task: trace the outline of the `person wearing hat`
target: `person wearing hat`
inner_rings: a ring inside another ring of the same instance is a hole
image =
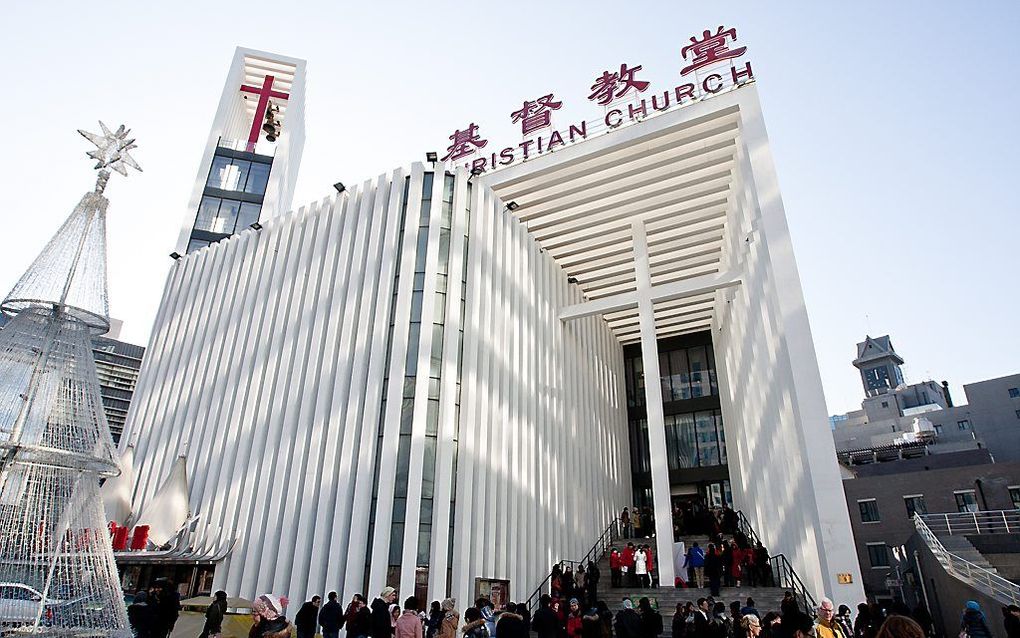
[[[390,606],[397,600],[397,592],[395,588],[387,586],[383,588],[379,596],[370,604],[371,614],[369,625],[369,635],[372,638],[390,638],[393,634],[394,630],[391,617]]]
[[[579,601],[576,597],[569,600],[569,612],[567,617],[566,626],[567,634],[568,638],[582,638],[583,622]]]
[[[288,602],[286,598],[270,594],[261,594],[252,604],[253,625],[249,633],[249,638],[290,638],[292,627],[291,623],[285,618],[284,611]]]
[[[965,632],[969,638],[991,638],[991,633],[987,625],[987,622],[978,602],[972,600],[967,602],[963,613],[961,617],[961,632]]]
[[[642,626],[640,617],[633,608],[633,603],[628,597],[622,600],[622,609],[616,616],[615,622],[616,638],[641,638]]]
[[[444,615],[438,633],[439,638],[456,638],[457,634],[457,630],[460,620],[460,614],[455,610],[456,602],[454,598],[448,598],[443,600],[440,606]]]

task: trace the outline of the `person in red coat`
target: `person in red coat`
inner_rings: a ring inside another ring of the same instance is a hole
[[[571,598],[569,608],[569,612],[566,621],[567,638],[582,638],[583,622],[582,614],[580,608],[579,601],[575,598]]]
[[[731,554],[732,558],[731,563],[731,575],[736,584],[736,587],[741,587],[742,571],[745,558],[745,550],[741,549],[734,541],[731,546]]]
[[[621,558],[621,569],[623,573],[623,580],[625,585],[629,586],[634,583],[635,547],[633,543],[628,543],[623,552]]]
[[[611,587],[618,588],[621,586],[621,577],[622,555],[616,548],[613,548],[610,554],[609,561],[611,572]]]

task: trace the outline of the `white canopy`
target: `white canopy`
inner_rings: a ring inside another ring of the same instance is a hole
[[[131,513],[131,494],[134,481],[134,447],[129,445],[124,451],[119,461],[121,472],[118,476],[107,479],[100,491],[104,506],[107,520],[116,522],[120,525],[126,525]]]
[[[136,525],[149,525],[149,540],[158,547],[169,542],[180,530],[190,517],[189,489],[186,466],[186,459],[182,454],[174,463],[166,480],[148,503],[136,521]]]

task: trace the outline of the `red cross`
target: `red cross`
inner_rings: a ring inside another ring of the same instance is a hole
[[[256,144],[259,138],[262,124],[270,97],[286,100],[289,100],[289,94],[272,90],[272,86],[275,78],[271,75],[267,75],[261,88],[244,85],[240,86],[242,91],[258,94],[259,98],[248,140],[247,147],[247,152],[254,152]]]

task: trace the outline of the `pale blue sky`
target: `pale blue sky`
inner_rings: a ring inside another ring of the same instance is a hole
[[[134,128],[145,173],[111,184],[110,249],[111,312],[125,321],[125,339],[146,343],[206,135],[235,44],[308,59],[307,140],[295,203],[324,197],[338,178],[352,184],[443,147],[447,134],[473,120],[495,141],[518,138],[507,115],[525,99],[553,92],[564,101],[563,123],[596,114],[586,92],[595,76],[623,62],[644,65],[644,77],[663,89],[676,85],[681,62],[679,51],[691,35],[718,25],[734,26],[754,67],[797,255],[830,412],[857,408],[862,391],[850,360],[864,334],[889,334],[906,361],[907,380],[948,379],[961,402],[961,384],[1020,371],[1018,300],[1020,207],[1012,189],[1019,180],[1020,6],[1014,2],[729,2],[298,2],[176,3],[13,3],[6,8],[0,55],[6,62],[6,94],[0,104],[7,153],[0,155],[4,187],[4,250],[0,257],[0,288],[6,291],[93,180],[76,128],[94,128],[96,118]]]

